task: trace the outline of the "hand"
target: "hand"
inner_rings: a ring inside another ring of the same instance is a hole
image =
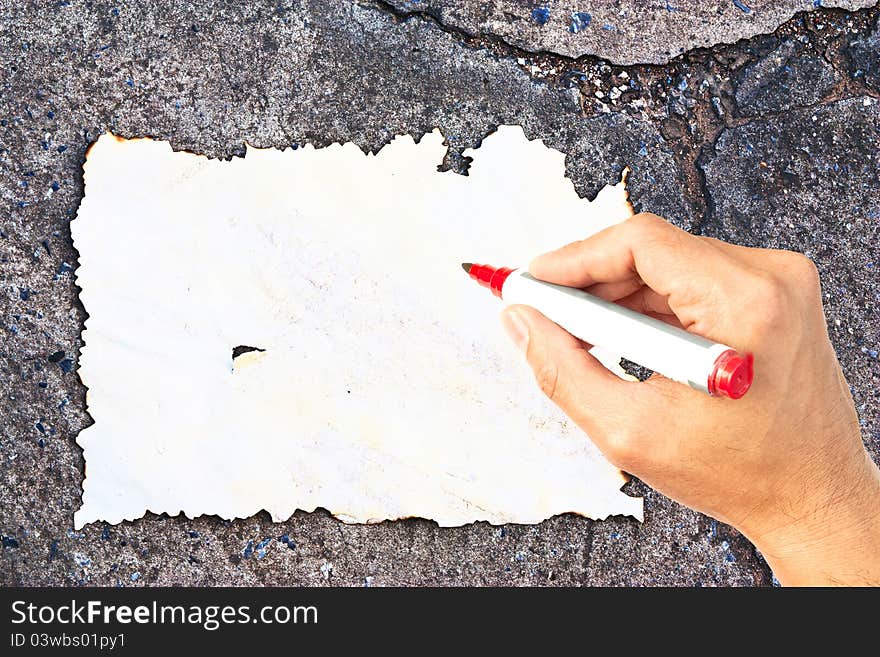
[[[506,329],[526,355],[541,389],[587,433],[612,463],[682,503],[736,527],[758,547],[782,584],[880,584],[880,472],[865,450],[849,389],[828,337],[816,269],[808,258],[793,252],[740,247],[686,233],[652,214],[641,214],[581,241],[536,258],[528,269],[538,279],[579,288],[755,356],[755,380],[743,399],[714,398],[656,374],[643,383],[620,380],[586,352],[587,346],[529,306],[511,306],[501,315]]]

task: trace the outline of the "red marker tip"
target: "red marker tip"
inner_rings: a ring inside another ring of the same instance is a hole
[[[503,267],[497,268],[487,265],[468,263],[462,263],[462,267],[469,275],[472,279],[476,281],[482,286],[490,289],[495,296],[501,298],[502,294],[502,288],[507,278],[514,270],[510,268]]]

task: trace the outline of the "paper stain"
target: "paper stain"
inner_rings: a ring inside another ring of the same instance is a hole
[[[277,521],[321,507],[350,523],[423,516],[447,527],[473,522],[534,523],[567,511],[598,519],[617,513],[642,517],[642,501],[619,491],[626,479],[559,410],[539,393],[527,367],[498,327],[499,304],[461,274],[459,262],[471,260],[516,266],[537,254],[587,236],[632,215],[624,182],[603,188],[592,202],[579,198],[565,174],[564,154],[527,139],[519,126],[503,126],[464,156],[474,158],[467,177],[436,170],[447,150],[437,129],[420,140],[399,136],[377,154],[365,155],[354,143],[284,151],[248,148],[245,158],[219,162],[173,149],[165,142],[103,136],[90,148],[84,168],[86,192],[71,230],[81,263],[75,274],[88,316],[79,368],[94,424],[79,435],[87,466],[82,506],[75,514],[75,527],[99,520],[114,523],[152,513],[246,517],[265,509]],[[606,366],[626,377],[615,355],[595,353]]]

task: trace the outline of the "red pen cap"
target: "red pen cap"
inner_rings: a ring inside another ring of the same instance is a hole
[[[709,376],[707,386],[710,394],[714,396],[726,396],[732,399],[738,399],[745,395],[752,383],[754,375],[753,363],[754,359],[751,353],[743,355],[732,349],[729,349],[720,354],[714,364],[713,370]]]

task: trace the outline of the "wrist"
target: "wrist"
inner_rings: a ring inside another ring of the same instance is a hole
[[[768,517],[751,522],[744,522],[740,529],[761,552],[779,581],[785,585],[805,586],[816,585],[880,585],[880,471],[863,450],[863,459],[845,472],[839,471],[836,477],[825,476],[805,478],[802,490],[789,497],[784,497]]]

